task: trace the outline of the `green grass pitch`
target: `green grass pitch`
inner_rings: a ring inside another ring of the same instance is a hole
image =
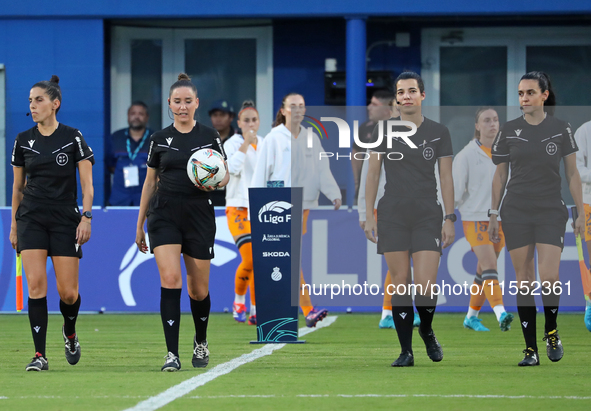
[[[251,410],[306,409],[323,410],[396,409],[477,410],[550,409],[588,410],[591,403],[591,334],[584,327],[582,315],[559,315],[559,331],[563,341],[565,356],[559,363],[552,363],[547,359],[542,339],[543,315],[537,317],[541,363],[540,367],[516,367],[522,358],[523,338],[517,321],[509,332],[501,333],[492,314],[482,314],[483,322],[492,331],[479,333],[462,328],[463,314],[440,314],[435,315],[434,328],[444,350],[444,360],[440,363],[430,362],[416,330],[413,336],[415,367],[403,369],[389,367],[400,351],[395,330],[378,330],[379,315],[375,314],[339,314],[335,323],[305,336],[307,344],[287,346],[223,375],[166,405],[163,410],[209,409],[224,410]],[[69,366],[64,357],[61,333],[62,316],[50,315],[47,351],[50,371],[38,373],[23,371],[34,352],[27,315],[2,315],[0,321],[0,410],[123,410],[188,379],[261,346],[248,344],[255,336],[255,327],[235,323],[230,314],[213,314],[210,321],[208,338],[211,352],[210,366],[204,370],[191,368],[193,327],[191,317],[183,314],[181,325],[180,356],[183,368],[179,373],[160,373],[166,352],[159,315],[84,315],[79,318],[78,332],[82,348],[82,358],[77,366]]]

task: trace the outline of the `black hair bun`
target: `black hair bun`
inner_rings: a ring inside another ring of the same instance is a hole
[[[242,104],[241,110],[242,109],[248,108],[250,107],[255,108],[255,105],[253,101],[251,100],[245,100]]]

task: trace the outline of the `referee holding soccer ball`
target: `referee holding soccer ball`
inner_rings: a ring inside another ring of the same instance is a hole
[[[187,286],[190,298],[190,305],[196,332],[194,339],[192,365],[196,367],[207,367],[209,360],[209,353],[206,333],[211,305],[208,286],[209,282],[210,260],[215,256],[213,250],[216,229],[214,209],[208,193],[216,187],[195,186],[187,175],[187,163],[192,154],[201,149],[209,148],[217,151],[226,157],[217,131],[194,121],[195,113],[199,105],[196,88],[187,75],[182,72],[170,89],[168,101],[170,111],[174,117],[174,124],[151,135],[147,164],[148,168],[143,188],[137,225],[136,243],[143,254],[148,251],[144,229],[146,217],[151,250],[154,254],[159,269],[161,281],[161,315],[168,353],[162,371],[178,371],[181,367],[178,349],[182,279],[180,256],[184,258],[187,275]],[[217,187],[224,187],[229,181],[228,173]]]

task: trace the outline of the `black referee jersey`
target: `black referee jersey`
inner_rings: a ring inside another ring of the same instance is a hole
[[[37,126],[17,135],[13,148],[11,164],[16,167],[25,167],[27,181],[24,191],[24,197],[51,203],[76,203],[77,195],[77,186],[76,171],[77,163],[83,160],[89,160],[93,165],[95,161],[92,150],[86,143],[80,131],[60,123],[54,133],[49,136],[45,136],[39,133]]]
[[[449,130],[443,125],[423,116],[423,121],[414,135],[408,138],[418,147],[414,149],[407,145],[402,138],[393,138],[391,150],[387,148],[386,127],[386,121],[383,128],[384,136],[380,146],[371,150],[380,153],[385,153],[383,160],[385,169],[386,179],[384,198],[384,203],[399,197],[407,197],[437,199],[437,185],[434,168],[438,158],[454,156]],[[373,138],[374,142],[378,140],[379,127],[375,126]],[[400,130],[409,131],[404,125]],[[398,117],[389,120],[400,120]]]
[[[545,119],[539,125],[530,125],[523,116],[508,122],[502,127],[492,146],[492,159],[495,165],[509,161],[511,168],[511,175],[507,188],[507,192],[516,195],[530,197],[546,197],[553,196],[560,197],[561,188],[560,163],[562,158],[578,151],[570,124],[547,114]]]
[[[187,173],[187,164],[190,157],[196,150],[210,148],[219,152],[225,160],[226,157],[219,134],[215,129],[205,126],[197,122],[193,129],[187,133],[182,133],[175,129],[172,124],[166,128],[153,134],[150,139],[150,145],[147,163],[148,167],[158,169],[159,175],[158,192],[170,195],[181,195],[197,197],[209,197],[208,193],[195,187]]]

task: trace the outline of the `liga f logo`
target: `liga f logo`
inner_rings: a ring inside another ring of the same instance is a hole
[[[288,210],[292,208],[292,204],[284,201],[273,201],[266,204],[259,210],[258,215],[259,222],[269,222],[276,223],[284,221],[283,216],[268,219],[263,215],[267,212],[272,212],[276,213],[281,214]],[[285,220],[289,221],[291,219],[291,215],[287,215]]]
[[[416,125],[410,121],[398,120],[389,120],[385,122],[382,121],[378,122],[378,139],[374,142],[364,142],[359,139],[359,120],[353,121],[353,139],[357,145],[363,149],[371,149],[379,147],[382,143],[384,136],[387,138],[387,149],[392,149],[392,139],[396,138],[400,138],[410,147],[414,149],[419,148],[408,138],[416,133],[417,129]],[[339,130],[339,148],[351,148],[351,129],[348,123],[343,119],[336,117],[321,117],[320,121],[330,121],[335,123]],[[307,128],[307,148],[313,148],[313,128]],[[326,129],[316,119],[311,118],[320,124],[326,135]],[[402,126],[411,130],[406,131],[398,130]],[[316,130],[320,131],[313,123],[307,122],[313,125]]]

